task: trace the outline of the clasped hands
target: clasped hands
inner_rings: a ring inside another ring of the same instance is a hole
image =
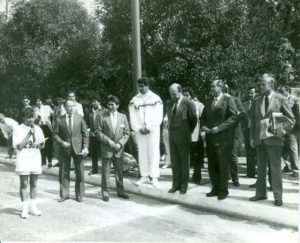
[[[205,126],[203,126],[202,129],[205,133],[209,133],[214,134],[221,132],[220,131],[219,127],[214,127],[210,129]]]
[[[122,147],[123,146],[119,143],[115,143],[114,141],[110,140],[109,139],[109,144],[110,148],[115,149],[117,151],[121,149]]]
[[[150,130],[145,127],[143,129],[142,127],[139,131],[141,134],[146,135],[150,133]]]

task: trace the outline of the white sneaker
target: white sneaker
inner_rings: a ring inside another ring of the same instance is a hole
[[[153,178],[152,181],[153,188],[154,187],[159,187],[159,183],[157,178]]]
[[[30,208],[29,213],[35,216],[41,216],[42,214],[40,210],[36,207],[36,203],[34,202],[32,202],[30,206]]]
[[[22,210],[21,214],[21,218],[23,219],[27,219],[28,217],[28,206],[27,202],[23,202]]]
[[[134,184],[138,185],[141,185],[149,182],[149,181],[148,177],[141,177],[140,180],[139,180]]]

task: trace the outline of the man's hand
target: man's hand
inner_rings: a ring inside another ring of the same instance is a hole
[[[220,131],[219,127],[213,127],[211,130],[212,135],[213,134],[217,134],[216,133],[220,132]]]
[[[82,151],[82,155],[85,156],[87,156],[89,152],[87,148],[84,148]]]
[[[145,127],[143,128],[142,128],[138,131],[142,134],[145,135],[151,132]]]
[[[30,130],[30,134],[33,135],[35,134],[35,129],[33,125],[32,125]]]
[[[114,148],[115,146],[115,142],[111,140],[109,140],[109,143],[108,141],[110,148]]]
[[[202,127],[202,131],[204,131],[206,133],[210,133],[212,131],[210,129],[205,126]]]
[[[122,148],[121,144],[117,143],[115,145],[115,150],[117,151],[121,149]]]
[[[254,139],[250,139],[250,146],[253,148],[255,148],[255,144]]]
[[[64,148],[68,148],[72,145],[68,142],[63,142],[62,145]]]

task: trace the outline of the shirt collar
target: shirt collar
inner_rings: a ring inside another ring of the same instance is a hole
[[[183,98],[183,95],[181,95],[179,99],[178,99],[176,103],[177,105],[178,107],[181,102]]]
[[[215,100],[218,102],[221,98],[223,95],[223,93],[219,93],[221,94],[217,97],[214,97],[214,101]]]
[[[274,92],[275,91],[270,91],[272,92],[268,95],[268,99],[271,100],[272,96],[273,98]]]

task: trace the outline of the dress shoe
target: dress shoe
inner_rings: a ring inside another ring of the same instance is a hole
[[[174,193],[180,189],[178,188],[172,188],[167,192],[170,193]]]
[[[206,197],[211,197],[218,196],[218,193],[212,191],[208,193],[207,192]]]
[[[187,190],[180,190],[180,194],[186,194]]]
[[[256,183],[249,185],[250,188],[256,188]]]
[[[277,206],[282,206],[283,204],[282,200],[275,200],[274,205]]]
[[[59,202],[63,202],[69,199],[69,197],[65,197],[67,198],[61,198],[57,201]]]
[[[259,197],[255,196],[248,199],[251,201],[254,201],[265,200],[268,198],[266,197]]]
[[[218,200],[225,200],[223,199],[227,198],[228,194],[221,194],[219,195],[218,196]]]
[[[76,197],[76,201],[79,202],[83,202],[83,199],[80,197]]]
[[[233,181],[233,185],[237,187],[240,186],[240,185],[239,181]]]
[[[59,167],[59,163],[55,163],[57,164],[53,165],[53,167]]]
[[[118,194],[118,197],[125,199],[129,199],[129,196],[127,194],[123,193],[124,194]]]
[[[289,173],[291,171],[288,166],[284,166],[283,170],[281,171],[284,173]]]
[[[299,177],[299,175],[298,171],[293,171],[293,174],[290,176],[295,177]]]
[[[88,173],[89,177],[90,176],[94,174],[96,174],[98,173],[92,170],[91,169]]]
[[[109,197],[107,196],[103,196],[102,200],[103,198],[103,201],[108,202],[109,202]]]

